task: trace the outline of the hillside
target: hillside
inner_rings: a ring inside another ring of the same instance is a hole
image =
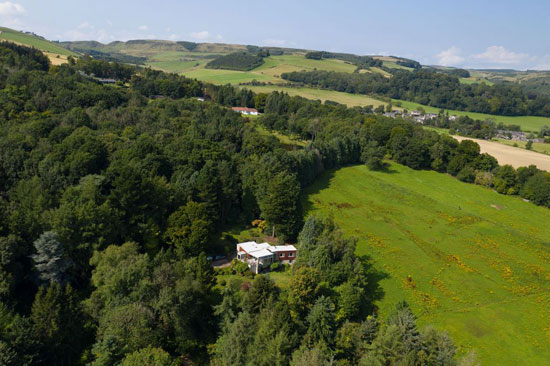
[[[548,265],[550,250],[548,245],[550,210],[534,207],[518,198],[503,196],[481,187],[462,183],[448,176],[429,171],[415,171],[394,163],[386,172],[373,172],[362,166],[348,167],[335,172],[328,172],[305,192],[303,203],[308,213],[319,212],[332,216],[348,235],[358,237],[357,254],[370,259],[382,273],[382,286],[385,296],[378,304],[382,315],[391,311],[392,304],[405,298],[419,315],[420,323],[430,323],[447,330],[461,347],[462,352],[475,349],[484,365],[544,364],[550,356],[550,337],[547,326],[550,318],[550,272]]]
[[[53,64],[58,64],[66,61],[67,56],[77,55],[77,53],[67,49],[58,43],[52,42],[33,34],[20,32],[15,30],[3,27],[0,27],[0,40],[7,41],[36,48],[44,52],[50,59]]]

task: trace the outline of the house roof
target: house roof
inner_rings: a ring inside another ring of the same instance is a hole
[[[284,245],[280,246],[272,246],[269,248],[272,252],[291,251],[296,251],[297,249],[292,245]]]
[[[259,244],[253,241],[249,241],[251,242],[246,242],[237,244],[241,249],[249,254],[251,254],[256,251],[269,248],[271,246],[267,243],[263,243]]]
[[[257,250],[248,254],[251,256],[257,258],[272,257],[273,255],[273,253],[268,249],[264,249]]]

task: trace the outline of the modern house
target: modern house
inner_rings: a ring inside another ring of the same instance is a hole
[[[259,113],[256,109],[252,108],[240,107],[232,107],[232,110],[236,112],[240,113],[244,115],[259,115]]]
[[[267,243],[258,243],[251,241],[237,244],[237,259],[248,264],[249,268],[255,273],[259,273],[263,269],[268,268],[272,263],[279,262],[287,264],[293,264],[296,258],[297,250],[293,245],[273,246]]]

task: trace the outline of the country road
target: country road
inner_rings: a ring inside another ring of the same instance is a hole
[[[536,165],[540,169],[550,171],[550,155],[547,155],[511,146],[505,145],[495,142],[472,138],[459,136],[451,136],[459,141],[468,139],[474,141],[479,144],[482,153],[488,153],[497,159],[500,165],[510,164],[515,168],[522,166]]]

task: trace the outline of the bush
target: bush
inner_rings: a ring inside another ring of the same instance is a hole
[[[493,181],[493,176],[491,172],[479,171],[476,174],[474,183],[478,185],[484,186],[487,187],[492,187]]]
[[[476,180],[476,173],[472,167],[468,166],[466,166],[457,174],[456,178],[463,182],[472,183]]]
[[[277,271],[281,269],[282,269],[282,264],[279,262],[275,262],[271,264],[270,269],[273,271]]]

